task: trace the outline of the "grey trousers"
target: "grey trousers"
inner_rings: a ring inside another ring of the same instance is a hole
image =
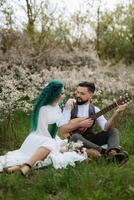
[[[92,133],[87,133],[86,135],[82,135],[78,133],[73,134],[70,139],[70,141],[78,142],[77,141],[79,140],[83,142],[84,147],[88,148],[92,148],[98,150],[100,152],[101,152],[103,148],[101,146],[105,144],[109,145],[108,146],[108,150],[113,148],[118,149],[119,149],[119,145],[120,141],[119,137],[119,133],[118,129],[114,128],[112,128],[107,131],[103,131],[99,133],[96,134]]]

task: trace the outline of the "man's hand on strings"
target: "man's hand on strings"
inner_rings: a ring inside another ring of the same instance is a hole
[[[122,105],[117,105],[116,113],[117,112],[118,113],[122,112],[126,109],[127,105],[126,103]]]

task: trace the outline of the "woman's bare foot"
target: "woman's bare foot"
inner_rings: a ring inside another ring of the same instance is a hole
[[[17,165],[18,166],[13,166],[5,168],[4,169],[5,172],[9,173],[13,173],[19,169],[21,167]]]

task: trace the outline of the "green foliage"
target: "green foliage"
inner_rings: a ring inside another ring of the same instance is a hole
[[[121,60],[121,59],[127,62],[131,62],[134,61],[134,53],[133,55],[134,49],[134,17],[133,19],[134,13],[134,4],[132,3],[131,3],[127,6],[125,6],[121,5],[116,8],[115,11],[107,12],[103,13],[100,17],[99,26],[99,39],[98,37],[99,42],[99,46],[98,53],[101,58],[106,58],[114,59],[117,61]]]
[[[90,35],[90,31],[87,33],[87,29],[95,29],[95,22],[91,19],[90,15],[92,11],[90,6],[87,6],[85,13],[82,10],[74,12],[66,21],[65,11],[64,8],[59,11],[56,6],[53,10],[50,9],[51,5],[50,1],[25,0],[25,6],[22,6],[20,1],[19,3],[20,7],[25,11],[25,15],[27,19],[27,21],[24,20],[22,27],[22,31],[16,31],[17,24],[15,18],[15,11],[12,5],[7,5],[5,0],[0,0],[0,13],[3,15],[4,19],[2,22],[1,27],[7,27],[3,30],[0,30],[0,35],[2,35],[0,48],[4,55],[7,51],[10,55],[14,50],[22,56],[26,51],[26,54],[31,56],[29,60],[33,60],[40,59],[43,54],[43,58],[47,64],[47,55],[51,53],[51,50],[56,49],[64,49],[68,51],[72,51],[76,49],[85,49],[89,50],[94,45],[97,51],[100,58],[105,59],[111,59],[114,61],[124,60],[126,63],[130,63],[134,61],[134,55],[133,57],[134,47],[134,5],[132,0],[129,1],[129,4],[125,5],[119,5],[114,11],[100,12],[100,6],[98,9],[97,27],[95,31],[96,31],[96,38],[94,42]]]
[[[2,153],[8,151],[6,150],[11,150],[15,148],[19,148],[19,147],[26,136],[29,132],[30,128],[31,116],[32,115],[28,114],[22,112],[16,111],[15,113],[11,115],[9,113],[6,119],[0,123],[0,142],[1,140],[0,151]]]

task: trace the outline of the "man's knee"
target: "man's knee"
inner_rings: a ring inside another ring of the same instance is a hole
[[[113,135],[119,136],[120,134],[118,129],[116,128],[111,128],[111,130],[110,128],[108,132]]]
[[[82,138],[81,134],[77,133],[76,133],[72,135],[70,139],[71,141],[78,142],[76,141],[80,140],[81,136]]]

